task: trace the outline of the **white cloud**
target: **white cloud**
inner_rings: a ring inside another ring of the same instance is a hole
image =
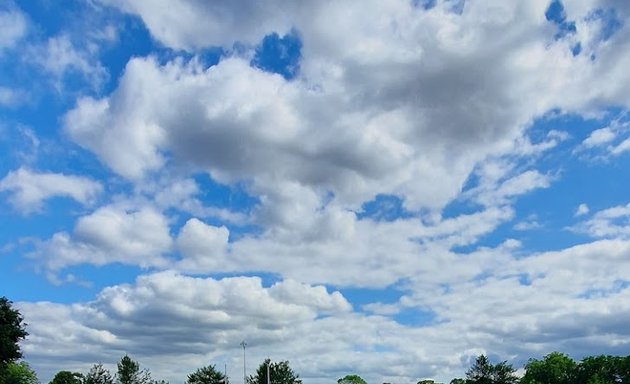
[[[216,1],[211,4],[205,4],[194,1],[183,1],[172,3],[161,1],[155,1],[147,3],[139,2],[132,3],[118,0],[100,0],[101,3],[115,6],[127,12],[139,15],[154,37],[171,47],[179,49],[192,49],[212,45],[223,45],[232,46],[232,36],[238,36],[238,40],[254,43],[258,41],[267,33],[274,31],[286,34],[291,28],[290,12],[298,9],[291,1],[270,1],[263,4],[251,1]],[[233,12],[236,8],[240,12]]]
[[[48,39],[46,43],[40,46],[33,46],[31,54],[31,60],[38,64],[48,73],[53,76],[53,82],[58,91],[63,92],[67,76],[72,74],[82,76],[91,87],[93,89],[99,89],[108,76],[107,70],[101,64],[92,52],[84,49],[79,49],[73,43],[69,35],[62,34]]]
[[[265,287],[257,277],[237,277],[220,279],[188,277],[169,271],[139,277],[135,283],[118,285],[104,289],[93,302],[61,305],[47,303],[19,304],[29,322],[31,336],[25,344],[26,357],[39,369],[53,375],[59,368],[39,365],[61,358],[85,369],[98,360],[111,364],[128,352],[158,376],[177,381],[203,364],[227,362],[230,372],[242,364],[242,352],[237,343],[247,339],[249,370],[265,357],[290,360],[292,366],[304,377],[315,383],[325,382],[353,371],[372,381],[415,382],[419,376],[433,377],[446,381],[462,374],[475,354],[492,352],[522,364],[531,356],[561,349],[578,358],[592,350],[622,352],[629,335],[623,319],[630,315],[630,289],[621,283],[629,274],[630,242],[617,240],[604,240],[556,251],[515,258],[513,241],[494,249],[481,250],[449,260],[450,269],[460,267],[468,273],[454,278],[429,281],[424,274],[410,279],[402,289],[407,293],[399,302],[399,307],[433,313],[437,321],[417,326],[399,324],[387,316],[397,313],[395,306],[369,305],[364,309],[380,311],[386,316],[370,316],[352,312],[349,302],[339,293],[289,280]],[[178,367],[165,363],[180,355]],[[440,273],[444,266],[434,265],[430,273]],[[64,332],[53,331],[52,323],[62,325]]]
[[[598,129],[592,132],[589,137],[584,140],[582,144],[586,147],[591,147],[598,146],[609,143],[616,138],[616,135],[609,126],[604,128]]]
[[[596,238],[622,238],[627,239],[630,235],[630,208],[630,204],[608,208],[594,213],[591,218],[573,227],[574,230],[585,233]]]
[[[587,149],[598,148],[602,149],[609,155],[618,156],[629,150],[630,150],[630,138],[627,138],[628,133],[630,133],[630,122],[627,118],[627,113],[622,113],[612,120],[608,126],[594,131],[582,142],[582,146],[578,150],[585,148]]]
[[[315,382],[330,382],[328,375],[360,372],[371,381],[414,382],[420,376],[460,375],[471,356],[487,351],[521,359],[542,351],[612,350],[628,340],[628,329],[617,320],[630,316],[628,289],[618,282],[628,277],[627,206],[595,215],[581,227],[588,233],[609,239],[529,256],[518,240],[508,239],[496,247],[474,247],[480,239],[516,216],[512,204],[518,196],[550,186],[555,174],[536,170],[532,160],[568,137],[556,132],[535,144],[526,135],[534,120],[551,110],[588,115],[610,105],[628,108],[630,44],[627,27],[606,43],[590,40],[584,55],[572,56],[575,37],[554,40],[555,31],[543,16],[549,1],[509,2],[501,1],[467,2],[461,16],[449,11],[447,1],[427,12],[407,1],[323,2],[220,2],[182,1],[165,8],[159,3],[129,3],[106,1],[141,17],[155,38],[169,47],[190,49],[217,44],[229,47],[238,41],[255,44],[267,33],[295,28],[303,43],[299,74],[293,81],[250,67],[251,51],[225,58],[210,69],[178,57],[164,63],[152,57],[130,59],[115,91],[101,98],[82,98],[63,118],[64,129],[71,139],[92,152],[108,167],[132,182],[136,196],[124,205],[109,204],[78,220],[72,233],[61,232],[39,245],[34,254],[52,274],[74,265],[120,263],[199,274],[264,272],[285,280],[267,289],[258,278],[208,279],[163,272],[139,278],[135,285],[117,285],[104,290],[94,302],[64,306],[31,304],[39,323],[47,324],[45,314],[74,319],[60,336],[35,327],[28,353],[38,362],[58,355],[67,360],[95,362],[95,355],[117,358],[124,352],[137,353],[154,370],[179,380],[193,369],[217,359],[239,364],[238,342],[247,338],[254,361],[268,354],[281,359],[290,358],[301,373]],[[197,199],[198,187],[189,176],[203,171],[220,184],[241,186],[258,202],[244,220],[258,228],[231,240],[232,228],[207,219],[205,214],[226,220],[232,213],[203,206]],[[380,315],[353,314],[346,299],[311,282],[354,287],[399,287],[404,294],[398,303],[369,303],[362,308]],[[396,196],[412,217],[378,221],[356,214],[379,194]],[[388,315],[405,316],[403,309],[422,310],[437,319],[417,327],[400,325]],[[442,218],[444,206],[455,199],[482,206],[472,213]],[[181,228],[169,222],[164,212],[171,209],[193,215]],[[567,4],[567,9],[587,28],[591,2],[584,8]],[[55,41],[62,63],[72,52],[61,38]],[[93,355],[78,355],[67,347],[67,334],[80,352],[95,344]],[[588,145],[607,141],[606,132],[595,133]],[[477,184],[462,194],[463,185],[470,176]],[[169,373],[175,356],[183,362]],[[458,247],[474,248],[463,255]]]
[[[28,24],[26,17],[22,12],[16,9],[2,9],[0,12],[0,23],[3,27],[0,31],[0,54],[3,54],[5,50],[15,47],[18,42],[26,35]]]
[[[52,273],[52,281],[58,280],[56,272],[70,266],[85,264],[100,266],[113,263],[120,263],[130,265],[137,265],[144,268],[168,266],[168,261],[162,256],[170,251],[172,246],[172,241],[167,220],[163,215],[149,207],[129,209],[118,205],[109,205],[98,209],[89,215],[81,217],[77,220],[72,235],[64,232],[55,233],[49,240],[36,244],[36,249],[29,256]]]
[[[195,61],[187,63],[176,59],[162,65],[152,58],[131,59],[115,92],[102,99],[84,98],[64,117],[65,130],[73,140],[94,153],[114,171],[137,183],[170,166],[206,172],[219,183],[247,182],[247,193],[261,201],[252,219],[274,236],[292,232],[291,226],[307,228],[312,218],[325,219],[319,212],[332,196],[335,212],[358,211],[362,204],[380,194],[400,196],[406,210],[437,212],[457,196],[472,171],[489,160],[514,153],[529,157],[556,146],[563,136],[551,135],[542,143],[532,144],[523,133],[533,120],[552,109],[587,113],[609,103],[626,106],[630,79],[623,65],[626,40],[619,39],[591,47],[598,60],[570,54],[571,41],[553,39],[554,32],[543,16],[548,2],[537,1],[516,5],[498,1],[467,4],[462,15],[453,14],[444,3],[429,11],[412,7],[411,2],[364,2],[359,10],[353,2],[301,5],[279,2],[202,3],[184,0],[167,11],[156,4],[132,5],[108,1],[124,11],[140,15],[155,38],[172,47],[189,49],[216,44],[230,46],[237,41],[258,42],[263,34],[295,27],[303,43],[299,76],[292,82],[249,66],[249,51],[242,57],[223,58],[218,65],[205,69]],[[508,204],[516,196],[549,186],[553,176],[531,169],[517,169],[511,164],[493,184],[477,189],[478,201],[485,205]],[[601,81],[601,73],[614,73],[615,81]]]
[[[536,215],[531,215],[526,218],[526,220],[516,223],[513,227],[514,230],[523,231],[527,231],[541,228],[542,226],[538,221],[536,217]]]
[[[193,272],[207,270],[220,270],[225,263],[225,254],[228,244],[229,230],[224,226],[218,227],[207,225],[200,221],[194,218],[187,221],[180,231],[177,240],[177,246],[184,258],[179,267],[180,269]]]
[[[613,148],[611,152],[614,155],[620,155],[625,152],[630,151],[630,138],[626,139],[618,145]]]
[[[38,362],[60,358],[75,363],[85,370],[92,364],[101,361],[111,365],[125,353],[137,357],[159,377],[166,374],[173,381],[177,381],[218,356],[225,360],[227,354],[232,370],[239,358],[238,344],[243,338],[247,338],[249,359],[272,353],[268,346],[283,349],[283,339],[298,335],[301,331],[319,324],[318,316],[322,314],[344,317],[351,309],[350,304],[337,292],[329,292],[322,286],[310,286],[291,281],[279,282],[265,288],[258,277],[237,277],[218,280],[210,278],[191,278],[167,271],[155,274],[140,276],[134,284],[124,284],[105,288],[94,301],[65,306],[51,303],[20,303],[20,308],[29,320],[29,337],[24,346],[25,353],[36,368],[44,369]],[[160,364],[163,360],[182,353],[191,357],[180,361],[177,366]],[[51,376],[60,368],[52,367],[39,377]]]
[[[583,203],[581,203],[577,208],[575,214],[575,216],[582,216],[587,214],[591,211],[590,210],[587,204]]]
[[[0,86],[0,106],[8,107],[12,107],[16,106],[20,104],[26,100],[26,95],[24,91]]]
[[[24,168],[20,168],[10,172],[0,181],[0,191],[11,193],[9,201],[16,209],[25,214],[41,211],[45,200],[55,197],[68,197],[73,199],[82,204],[87,205],[94,203],[96,198],[102,191],[102,187],[100,183],[84,177],[54,173],[41,173]]]

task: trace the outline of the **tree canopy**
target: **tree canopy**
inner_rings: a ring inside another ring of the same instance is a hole
[[[4,370],[0,375],[0,381],[4,384],[39,384],[37,376],[35,373],[26,362],[11,362],[6,365]]]
[[[187,384],[229,384],[224,374],[216,369],[214,365],[209,365],[198,369],[193,373],[188,375],[187,380]]]
[[[514,375],[515,370],[511,365],[504,361],[495,365],[491,364],[485,355],[479,355],[473,365],[466,373],[466,384],[509,384],[518,383],[518,378]]]
[[[358,375],[354,374],[349,374],[351,375],[347,375],[342,378],[338,379],[337,382],[339,384],[367,384],[367,382],[362,378]]]
[[[80,373],[68,371],[59,371],[54,377],[49,384],[83,384],[83,375]]]
[[[84,378],[84,384],[113,384],[114,382],[113,378],[111,374],[108,370],[104,368],[102,364],[99,363],[92,366],[90,370]]]
[[[147,370],[141,370],[139,363],[130,358],[127,354],[117,363],[117,369],[116,380],[117,384],[150,384],[152,380],[150,374]]]
[[[267,367],[269,367],[269,375],[271,384],[302,384],[302,380],[299,379],[299,375],[294,372],[289,365],[288,361],[273,362],[269,359],[265,359],[263,363],[261,363],[257,369],[255,374],[247,378],[247,384],[267,384]]]
[[[23,322],[23,318],[19,311],[12,307],[12,302],[5,297],[0,297],[0,367],[21,358],[22,354],[20,347],[18,343],[25,338],[28,334],[25,329],[25,324]]]
[[[526,372],[520,382],[523,384],[570,384],[574,383],[577,364],[570,358],[566,355],[558,352],[554,352],[545,356],[542,360],[530,359],[525,368]]]

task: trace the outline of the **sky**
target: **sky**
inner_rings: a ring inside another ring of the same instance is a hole
[[[0,295],[8,297],[24,316],[29,336],[22,344],[25,358],[45,383],[59,370],[87,371],[96,362],[111,368],[127,353],[158,378],[181,384],[195,369],[210,364],[227,370],[233,384],[242,383],[243,351],[249,375],[265,357],[287,361],[306,383],[328,383],[355,372],[372,384],[462,377],[478,354],[522,368],[526,361],[558,350],[576,359],[597,354],[630,355],[630,70],[630,3],[625,0],[391,0],[339,1],[173,0],[135,1],[117,0],[7,0],[0,5]]]

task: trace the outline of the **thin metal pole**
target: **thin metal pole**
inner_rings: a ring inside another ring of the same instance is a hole
[[[267,384],[270,384],[270,365],[271,361],[269,361],[267,365]]]
[[[247,343],[244,341],[243,340],[240,344],[243,348],[243,384],[247,384],[246,379],[246,356],[245,351]]]

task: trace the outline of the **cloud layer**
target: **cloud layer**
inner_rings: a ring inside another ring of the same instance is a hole
[[[31,20],[16,7],[1,8],[0,59],[28,40],[18,60],[47,80],[57,104],[46,103],[59,123],[54,135],[7,120],[3,133],[16,127],[41,149],[0,179],[0,192],[19,215],[43,216],[59,197],[74,199],[82,208],[37,233],[10,232],[6,250],[57,285],[78,280],[92,269],[93,298],[80,300],[22,300],[18,304],[30,324],[24,351],[44,379],[61,369],[83,370],[101,360],[109,366],[127,352],[159,376],[178,382],[201,365],[226,363],[234,373],[243,361],[238,342],[247,340],[249,361],[286,358],[308,382],[323,383],[356,371],[371,382],[411,382],[430,377],[445,381],[462,374],[479,352],[520,365],[527,359],[560,349],[576,357],[599,353],[630,353],[630,333],[622,320],[630,316],[630,237],[628,197],[610,192],[596,202],[597,174],[579,186],[562,184],[574,174],[590,176],[605,167],[607,176],[625,177],[629,144],[630,63],[629,6],[614,0],[563,1],[558,16],[548,13],[548,0],[522,2],[445,0],[423,5],[413,1],[308,2],[273,0],[142,2],[99,0],[85,5],[89,28],[55,30],[45,37],[29,35]],[[20,111],[22,97],[36,95],[0,82],[0,107]],[[135,280],[100,283],[111,266],[134,269]],[[299,53],[265,66],[266,55],[288,56],[282,38],[295,40]],[[279,45],[273,52],[264,49],[274,35]]]

